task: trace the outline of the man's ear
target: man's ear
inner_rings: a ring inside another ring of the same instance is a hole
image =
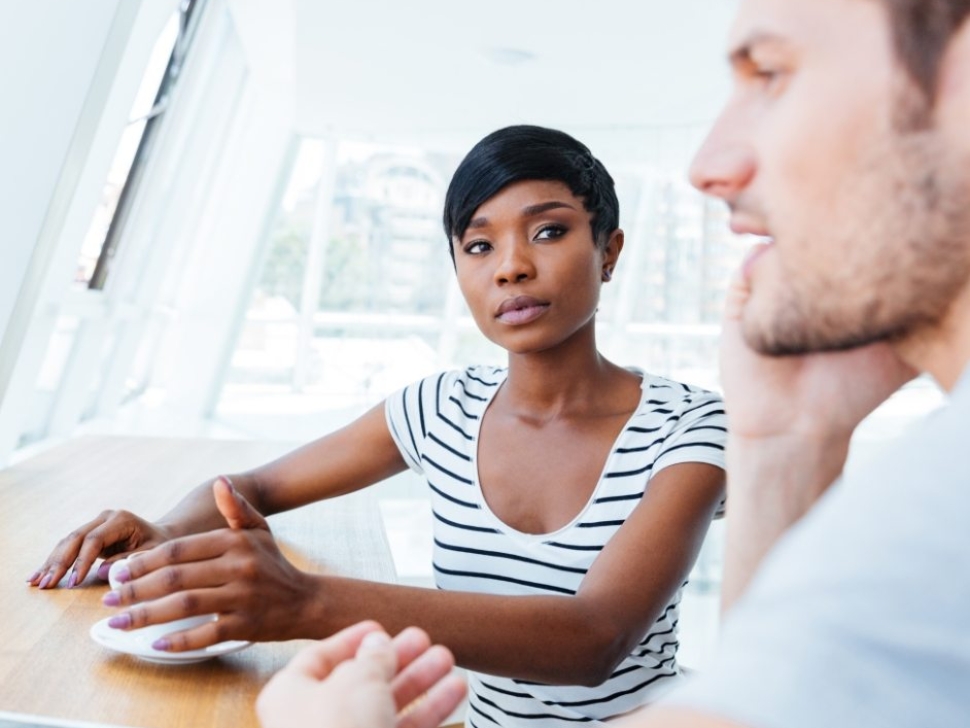
[[[936,98],[936,117],[938,123],[955,123],[965,128],[967,118],[970,118],[970,19],[969,17],[953,35],[941,60]]]

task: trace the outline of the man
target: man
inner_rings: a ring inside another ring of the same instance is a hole
[[[806,726],[962,726],[970,720],[970,459],[961,455],[970,434],[970,135],[970,0],[743,0],[729,43],[735,90],[692,166],[692,183],[729,203],[734,231],[768,238],[748,257],[729,295],[722,345],[722,378],[731,426],[728,448],[728,534],[724,590],[725,625],[718,658],[690,687],[631,720],[632,726],[784,728]],[[929,418],[881,458],[840,481],[850,438],[859,422],[916,372],[927,372],[951,394],[949,407]],[[332,725],[359,726],[345,712]]]

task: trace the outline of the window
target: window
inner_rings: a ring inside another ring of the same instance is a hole
[[[106,283],[112,260],[119,248],[122,230],[136,193],[140,177],[157,133],[157,126],[165,112],[185,58],[198,15],[198,8],[205,0],[182,0],[179,9],[172,15],[155,44],[103,189],[101,199],[84,240],[76,269],[75,286],[101,291]]]

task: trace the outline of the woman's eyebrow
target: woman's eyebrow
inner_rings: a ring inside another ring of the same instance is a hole
[[[549,201],[523,208],[522,213],[523,217],[532,217],[553,209],[566,208],[576,210],[574,206],[562,201]],[[489,221],[487,217],[481,216],[471,220],[467,225],[466,230],[482,228],[489,226]]]
[[[525,207],[522,212],[524,217],[529,217],[541,214],[552,209],[565,208],[575,210],[575,207],[563,201],[551,201]]]

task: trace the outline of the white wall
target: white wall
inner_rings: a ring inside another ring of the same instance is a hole
[[[0,94],[23,103],[0,105],[0,310],[0,464],[24,438],[69,436],[83,418],[112,415],[123,398],[139,353],[148,346],[158,354],[142,382],[167,392],[169,405],[199,417],[211,409],[233,340],[236,320],[245,309],[268,218],[292,136],[294,21],[291,3],[280,0],[211,0],[198,6],[200,18],[186,65],[173,92],[123,234],[125,240],[113,262],[109,284],[103,291],[80,290],[72,282],[78,256],[154,43],[179,0],[104,0],[82,3],[60,0],[16,8],[0,26],[0,67],[23,72],[0,74]],[[61,373],[41,392],[37,384],[52,333],[65,315],[80,321]]]
[[[3,21],[0,25],[0,55],[3,71],[0,75],[0,209],[3,225],[0,229],[0,342],[5,336],[19,293],[65,165],[78,122],[120,0],[87,0],[83,2],[63,1],[42,3],[4,2]]]
[[[5,4],[0,32],[0,99],[0,221],[0,462],[4,461],[30,420],[37,375],[58,316],[64,312],[82,242],[91,220],[152,47],[163,24],[177,6],[177,0],[93,0],[83,3],[60,0],[46,3]],[[65,374],[66,390],[83,376],[73,351],[68,363],[79,372]],[[82,297],[83,306],[103,306],[103,297]]]
[[[166,404],[179,415],[194,419],[211,415],[267,243],[266,228],[273,215],[293,136],[295,79],[293,46],[296,21],[289,1],[227,0],[233,34],[220,53],[216,76],[221,78],[236,56],[245,63],[246,75],[242,93],[234,105],[209,95],[209,106],[233,109],[222,142],[218,167],[207,180],[204,196],[195,195],[200,211],[195,229],[187,232],[191,242],[179,266],[170,266],[159,297],[173,315],[162,341],[152,384],[166,391]],[[230,84],[225,80],[213,85],[225,90]]]

